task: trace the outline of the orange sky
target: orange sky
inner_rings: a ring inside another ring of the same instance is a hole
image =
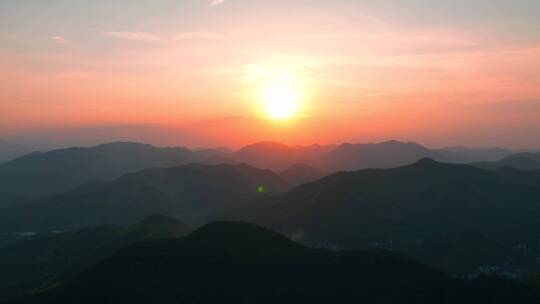
[[[212,5],[212,1],[158,1],[152,5],[119,0],[94,4],[78,0],[70,2],[53,0],[0,4],[0,136],[11,138],[32,134],[52,134],[61,130],[74,130],[71,136],[90,136],[76,130],[122,126],[150,126],[168,131],[170,135],[160,135],[158,142],[191,145],[216,145],[237,146],[258,140],[274,140],[293,144],[328,143],[346,141],[360,142],[392,139],[413,140],[433,146],[455,145],[520,147],[537,148],[540,129],[540,24],[529,11],[540,5],[518,0],[511,6],[503,1],[472,1],[467,12],[447,1],[399,1],[393,6],[375,5],[365,1],[263,1],[229,0]],[[301,78],[306,95],[299,116],[281,123],[261,116],[261,103],[257,98],[258,82],[251,77],[254,69],[277,67]],[[117,136],[138,139],[135,131],[125,131]]]

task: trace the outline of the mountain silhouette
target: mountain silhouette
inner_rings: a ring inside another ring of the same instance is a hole
[[[528,269],[533,270],[537,268],[537,263],[535,255],[524,248],[517,249],[510,245],[474,232],[466,231],[458,234],[444,235],[408,243],[400,247],[401,252],[414,257],[418,260],[437,269],[456,275],[470,275],[476,273],[482,267],[486,265],[490,265],[501,268],[502,271],[512,271],[512,269]]]
[[[471,148],[460,146],[454,147],[448,147],[440,150],[451,152],[457,154],[461,158],[464,163],[478,162],[485,161],[497,161],[516,153],[516,151],[507,149],[499,148]]]
[[[124,249],[70,281],[56,288],[12,301],[11,303],[220,303],[324,303],[332,302],[403,303],[507,303],[511,300],[529,304],[538,299],[534,291],[515,283],[502,280],[474,281],[462,281],[449,278],[443,274],[402,255],[382,250],[362,251],[332,251],[306,248],[278,234],[250,224],[229,222],[210,223],[183,239],[154,241],[136,244]]]
[[[48,233],[38,236],[26,241],[22,241],[0,249],[0,301],[11,297],[57,285],[108,257],[121,248],[137,242],[161,239],[182,237],[190,233],[191,229],[179,221],[159,215],[154,215],[139,223],[124,227],[112,225],[105,225],[89,227],[74,231],[62,233]]]
[[[439,149],[430,149],[413,142],[402,142],[394,140],[384,142],[363,144],[346,143],[339,145],[332,145],[290,146],[275,142],[261,142],[246,146],[235,152],[228,152],[228,155],[219,152],[219,159],[226,163],[234,162],[247,163],[262,168],[267,168],[279,172],[283,171],[297,164],[304,164],[325,172],[349,171],[370,168],[389,168],[407,165],[426,157],[432,158],[438,161],[457,163],[468,163],[478,161],[493,161],[512,154],[512,151],[503,149],[474,149],[462,147]]]
[[[125,174],[148,168],[161,167],[172,167],[191,163],[214,164],[239,164],[244,163],[260,168],[282,172],[288,169],[296,169],[291,174],[299,171],[298,164],[303,164],[323,172],[348,171],[369,168],[387,168],[406,165],[428,156],[439,161],[458,162],[471,162],[470,150],[433,150],[411,142],[386,141],[388,142],[368,144],[344,144],[337,146],[331,145],[289,146],[274,142],[261,142],[246,146],[234,152],[224,149],[204,149],[192,151],[181,147],[166,148],[131,142],[117,142],[91,147],[75,147],[45,152],[35,152],[0,165],[0,193],[31,197],[47,196],[61,193],[81,186],[90,182],[113,179]],[[299,177],[294,183],[313,180]],[[485,154],[487,160],[491,159],[490,149]],[[481,151],[476,155],[483,155]],[[309,173],[304,169],[304,174]]]
[[[59,150],[55,150],[43,153],[35,152],[0,165],[0,192],[29,196],[49,195],[63,192],[83,185],[89,182],[116,178],[124,174],[151,167],[168,167],[181,165],[197,161],[197,156],[187,149],[183,148],[160,148],[149,145],[125,142],[118,142],[91,147],[77,147]]]
[[[14,159],[18,157],[22,156],[30,151],[28,147],[0,139],[0,164]]]
[[[474,232],[494,242],[503,244],[506,249],[521,244],[529,244],[530,256],[539,254],[537,240],[540,230],[540,206],[537,199],[540,195],[539,172],[502,171],[492,172],[466,165],[442,163],[426,158],[411,165],[392,169],[371,169],[338,173],[298,187],[283,195],[270,199],[263,203],[246,203],[243,208],[238,208],[227,214],[221,214],[219,218],[249,221],[269,226],[308,244],[329,246],[341,248],[365,248],[382,247],[399,250],[414,244],[421,248],[422,241],[457,235],[466,232]]]
[[[506,167],[524,171],[531,170],[540,170],[540,153],[519,153],[504,158],[498,161],[488,162],[480,162],[472,163],[471,165],[481,168],[489,170],[498,170]]]
[[[342,144],[323,158],[323,167],[331,169],[334,171],[346,171],[370,168],[389,168],[406,165],[427,157],[443,161],[461,162],[461,158],[452,152],[441,150],[432,150],[413,142],[405,143],[393,140],[380,143],[366,144]]]
[[[21,205],[5,208],[0,215],[0,231],[11,232],[62,230],[103,223],[126,224],[137,222],[152,214],[162,214],[181,219],[186,222],[195,223],[208,212],[232,207],[239,202],[255,196],[284,192],[290,186],[271,171],[257,169],[247,165],[209,165],[191,164],[179,167],[147,169],[126,175],[111,181],[92,183],[63,194]]]
[[[270,169],[276,171],[282,171],[298,163],[302,163],[311,164],[319,162],[320,157],[332,150],[335,147],[331,145],[325,146],[318,145],[304,146],[289,146],[275,142],[261,142],[246,146],[234,153],[234,157],[237,161],[247,163],[260,168]]]

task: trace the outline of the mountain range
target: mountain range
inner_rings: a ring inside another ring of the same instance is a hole
[[[178,167],[146,169],[125,175],[112,181],[94,182],[59,195],[48,197],[27,203],[4,208],[0,214],[0,232],[44,231],[73,229],[78,227],[105,223],[114,224],[131,224],[153,214],[162,214],[181,219],[189,223],[195,223],[208,213],[231,207],[253,196],[284,192],[289,188],[288,184],[271,171],[258,169],[247,165],[211,165],[191,164]]]
[[[389,169],[371,169],[338,173],[298,187],[280,196],[258,199],[219,215],[215,218],[249,221],[265,225],[303,242],[315,246],[324,246],[336,248],[360,249],[378,247],[411,253],[418,257],[422,256],[422,251],[433,252],[429,245],[445,239],[451,240],[465,233],[476,235],[479,240],[497,245],[500,251],[521,247],[528,257],[511,259],[509,254],[497,259],[479,257],[472,266],[462,271],[449,267],[441,270],[459,274],[470,273],[487,261],[500,264],[513,263],[515,268],[527,267],[533,270],[537,267],[534,261],[540,254],[540,206],[537,201],[540,196],[540,171],[525,172],[514,170],[486,171],[469,165],[440,163],[430,159],[424,159],[408,166]],[[442,265],[441,261],[425,260],[433,265]]]
[[[116,178],[124,174],[147,168],[176,166],[193,162],[197,159],[190,150],[183,148],[161,148],[135,143],[112,143],[91,147],[76,147],[46,152],[35,152],[0,165],[0,192],[29,196],[33,197],[60,193],[88,183],[100,180]]]
[[[324,174],[369,168],[388,168],[410,164],[422,158],[428,157],[439,161],[464,163],[493,160],[493,155],[502,155],[507,150],[493,149],[429,149],[415,143],[404,143],[396,141],[389,141],[380,143],[366,144],[358,144],[295,146],[289,146],[273,142],[262,142],[247,146],[236,151],[216,149],[191,150],[181,147],[156,147],[149,145],[127,142],[119,142],[90,147],[75,147],[45,152],[35,152],[0,165],[0,193],[34,198],[62,193],[95,181],[115,179],[125,174],[148,168],[181,166],[190,163],[213,164],[240,164],[244,163],[260,168],[281,172],[290,177],[293,185],[318,178]],[[300,163],[305,167],[298,167]]]
[[[519,153],[511,155],[497,161],[488,161],[472,163],[472,165],[481,168],[489,170],[496,170],[501,169],[506,167],[524,171],[531,170],[540,170],[540,152],[538,153]]]
[[[186,148],[163,148],[135,143],[121,142],[91,147],[77,147],[27,155],[0,165],[0,293],[5,298],[30,292],[37,295],[15,299],[15,303],[71,303],[81,294],[93,294],[96,302],[166,302],[176,299],[192,302],[213,302],[220,296],[235,302],[252,302],[266,291],[270,302],[315,302],[336,294],[343,295],[343,301],[360,300],[379,303],[392,303],[401,294],[409,303],[454,303],[466,299],[474,303],[491,296],[482,292],[483,286],[492,291],[493,284],[508,292],[529,290],[520,283],[475,278],[493,273],[520,280],[539,271],[540,243],[540,186],[539,153],[519,153],[498,149],[429,149],[415,143],[389,141],[384,143],[298,146],[289,146],[272,142],[257,143],[235,151],[221,149],[190,150]],[[183,239],[140,243],[147,240],[184,236],[191,230],[184,223],[201,229]],[[357,294],[350,282],[354,276],[366,288]],[[217,220],[251,222],[278,233],[250,224],[223,222],[206,225]],[[245,271],[229,282],[226,274],[236,270]],[[260,286],[248,279],[248,274],[262,282]],[[187,286],[181,293],[173,286]],[[499,294],[493,301],[503,299],[505,294]],[[439,298],[441,293],[457,296]],[[127,287],[137,289],[129,294]]]
[[[139,243],[121,250],[114,255],[63,284],[44,290],[36,291],[31,295],[13,300],[8,303],[174,303],[347,303],[352,302],[381,303],[534,303],[539,300],[537,291],[528,286],[515,282],[492,278],[463,281],[450,278],[441,273],[404,256],[382,250],[360,251],[334,251],[307,248],[280,235],[251,224],[230,222],[219,222],[206,225],[184,238]]]

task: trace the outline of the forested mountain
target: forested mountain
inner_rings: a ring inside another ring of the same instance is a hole
[[[455,280],[399,254],[379,250],[369,251],[333,251],[306,248],[279,235],[250,224],[226,222],[208,224],[183,239],[155,241],[137,244],[122,250],[110,258],[59,287],[24,298],[20,298],[9,303],[150,303],[325,303],[333,302],[340,303],[360,302],[373,303],[533,303],[538,300],[538,295],[531,289],[518,283],[499,279],[490,279],[467,281]]]
[[[213,149],[191,150],[180,147],[161,147],[129,142],[117,142],[91,147],[75,147],[45,152],[35,152],[0,165],[0,193],[22,196],[35,197],[57,194],[79,187],[90,182],[113,179],[125,174],[148,168],[161,167],[172,167],[191,163],[214,164],[240,164],[244,163],[260,168],[281,172],[294,169],[284,175],[300,174],[316,176],[315,171],[329,173],[370,168],[388,168],[406,165],[426,157],[441,161],[464,163],[471,162],[470,150],[453,150],[429,149],[415,143],[404,143],[396,141],[388,141],[383,143],[330,145],[290,146],[273,142],[263,142],[252,144],[235,151],[223,149]],[[312,168],[310,172],[298,167],[299,163]],[[297,184],[309,179],[299,177],[292,182]],[[486,152],[486,160],[492,160],[492,155]],[[482,167],[492,165],[477,164]],[[520,169],[524,166],[513,166]]]
[[[42,231],[72,229],[79,227],[104,223],[121,224],[131,224],[153,214],[162,214],[180,219],[189,223],[195,223],[208,213],[231,207],[253,196],[284,192],[290,186],[278,176],[270,171],[262,170],[246,165],[209,165],[192,164],[178,167],[148,169],[125,175],[115,180],[92,183],[60,195],[6,208],[0,214],[0,232]]]
[[[504,170],[492,172],[466,165],[439,163],[428,158],[411,165],[392,169],[372,169],[338,173],[308,184],[300,186],[281,196],[245,204],[243,208],[237,208],[218,218],[243,220],[264,224],[306,243],[341,248],[367,248],[380,247],[411,252],[431,251],[425,243],[451,240],[464,233],[473,233],[497,246],[503,251],[524,247],[527,258],[513,259],[521,254],[505,255],[498,259],[485,259],[502,264],[506,262],[515,263],[513,267],[532,266],[528,261],[540,255],[538,240],[540,236],[540,205],[537,200],[540,195],[540,171],[526,172]],[[470,272],[481,265],[479,257],[466,271]],[[453,271],[450,267],[444,271]]]
[[[61,233],[48,233],[40,234],[28,240],[18,242],[4,248],[0,248],[0,301],[8,298],[57,286],[88,268],[107,258],[121,248],[137,242],[161,239],[182,237],[190,233],[191,229],[179,221],[159,215],[154,215],[138,223],[125,227],[113,225],[104,225],[88,227],[78,230]]]

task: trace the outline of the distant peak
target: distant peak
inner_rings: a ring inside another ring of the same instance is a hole
[[[288,170],[303,169],[314,169],[314,167],[309,165],[305,163],[296,163],[292,165],[288,168]]]
[[[251,223],[223,221],[221,222],[214,222],[206,225],[193,232],[189,237],[191,241],[195,241],[206,246],[228,248],[234,248],[237,250],[242,248],[251,250],[257,248],[265,252],[277,252],[284,248],[304,248],[293,242],[287,238],[275,232]]]
[[[115,141],[117,142],[112,142],[100,144],[94,147],[107,147],[126,146],[152,146],[149,144],[147,144],[129,141]]]
[[[420,166],[424,167],[429,166],[434,166],[439,164],[439,163],[431,158],[426,157],[421,159],[420,160],[413,164],[413,166]]]
[[[262,232],[267,230],[255,224],[245,222],[227,221],[216,221],[205,225],[198,229],[195,233],[198,234],[208,233],[209,231],[212,233],[217,233],[224,234],[228,230],[232,230],[239,231],[243,232],[256,230]]]
[[[281,147],[288,146],[280,142],[270,141],[260,141],[262,142],[258,142],[245,146],[245,148],[254,147]]]
[[[389,140],[387,141],[382,142],[379,144],[396,144],[394,145],[402,144],[406,144],[397,140]]]

